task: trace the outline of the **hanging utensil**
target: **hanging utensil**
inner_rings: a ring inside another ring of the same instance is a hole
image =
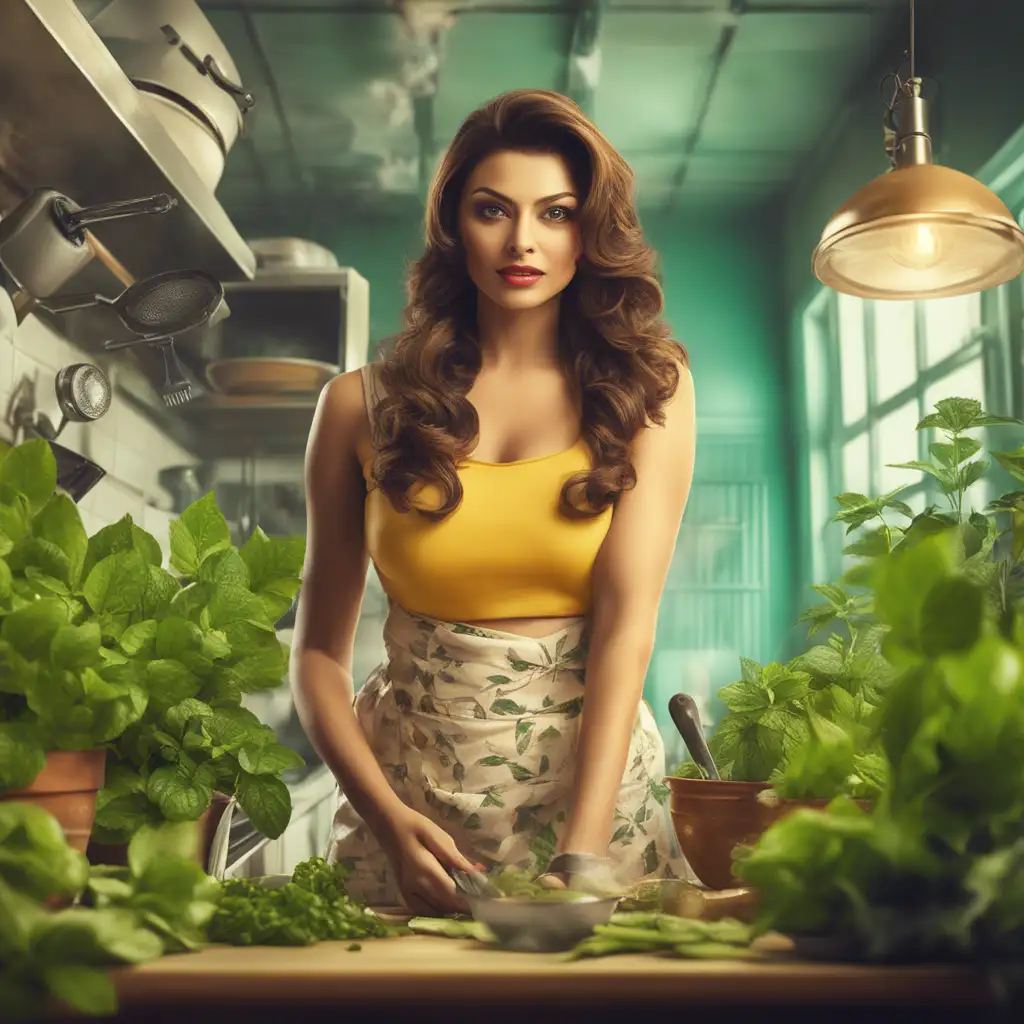
[[[109,378],[99,367],[85,362],[63,367],[55,376],[55,392],[61,415],[60,423],[55,428],[49,415],[35,408],[34,385],[30,385],[15,404],[12,414],[14,424],[30,434],[52,442],[60,435],[69,422],[89,422],[97,420],[106,414],[110,407],[112,396],[112,388]]]
[[[705,771],[711,780],[720,780],[720,776],[705,740],[698,710],[695,702],[690,695],[679,693],[671,698],[668,706],[670,715],[686,746],[694,762]]]
[[[163,355],[165,378],[161,393],[166,406],[170,408],[184,404],[191,400],[192,396],[191,384],[187,377],[175,352],[173,338],[155,343],[155,346],[161,349]]]
[[[228,315],[223,286],[215,277],[199,270],[172,270],[143,279],[130,286],[115,299],[94,293],[70,295],[39,304],[40,308],[57,315],[97,306],[112,307],[124,326],[138,337],[127,341],[105,343],[104,347],[110,351],[138,344],[144,344],[183,333],[206,324],[214,324]]]
[[[86,237],[85,228],[98,223],[135,216],[167,213],[177,205],[177,199],[164,193],[144,198],[106,203],[83,208],[65,195],[51,188],[41,188],[32,192],[9,214],[0,221],[0,262],[23,291],[36,298],[49,298],[93,259],[95,254]]]

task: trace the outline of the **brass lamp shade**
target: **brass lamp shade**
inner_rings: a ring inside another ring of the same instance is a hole
[[[940,298],[977,292],[1003,284],[1024,271],[1024,233],[1000,198],[974,178],[948,167],[925,163],[897,168],[877,178],[856,192],[831,218],[813,255],[813,272],[821,282],[834,290],[863,298],[880,299]]]

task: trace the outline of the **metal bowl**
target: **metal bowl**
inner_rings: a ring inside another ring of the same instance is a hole
[[[570,902],[507,898],[479,898],[466,895],[466,899],[475,920],[486,926],[493,934],[500,945],[509,950],[540,953],[568,950],[591,934],[594,928],[608,923],[619,901],[618,897],[605,898],[585,897]]]

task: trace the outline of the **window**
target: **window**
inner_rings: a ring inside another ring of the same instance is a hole
[[[967,397],[986,403],[986,379],[998,381],[1001,350],[983,330],[986,310],[997,308],[979,295],[923,301],[867,301],[821,289],[808,306],[803,317],[805,381],[810,444],[807,480],[812,529],[810,565],[818,583],[838,576],[844,569],[843,547],[847,542],[841,529],[828,525],[836,509],[832,495],[850,491],[875,496],[903,487],[900,497],[918,514],[929,504],[946,504],[931,477],[919,471],[891,468],[895,464],[929,458],[928,445],[938,438],[933,430],[917,431],[917,425],[943,397]],[[988,500],[983,480],[970,492],[969,502],[979,508]],[[1000,390],[997,413],[1008,406],[1001,390],[990,384],[989,390]]]

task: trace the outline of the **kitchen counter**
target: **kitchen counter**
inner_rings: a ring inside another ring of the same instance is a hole
[[[750,1018],[751,1012],[769,1012],[769,1019],[818,1020],[827,1012],[829,1024],[870,1015],[871,1024],[890,1019],[906,1021],[908,1012],[924,1009],[930,1023],[941,1020],[983,1021],[992,1003],[984,980],[967,969],[946,966],[880,967],[801,962],[795,958],[785,939],[770,936],[760,940],[758,961],[691,961],[646,955],[625,955],[570,962],[558,955],[519,954],[485,947],[475,942],[420,935],[364,942],[360,951],[348,951],[348,943],[325,943],[303,948],[257,947],[211,947],[198,953],[169,956],[142,966],[114,971],[124,1020],[223,1020],[226,1011],[247,1020],[278,1020],[292,1014],[303,1020],[379,1020],[470,1019],[531,1021],[601,1018],[606,1012],[620,1018],[631,1009],[644,1012],[714,1007],[714,1024]]]

